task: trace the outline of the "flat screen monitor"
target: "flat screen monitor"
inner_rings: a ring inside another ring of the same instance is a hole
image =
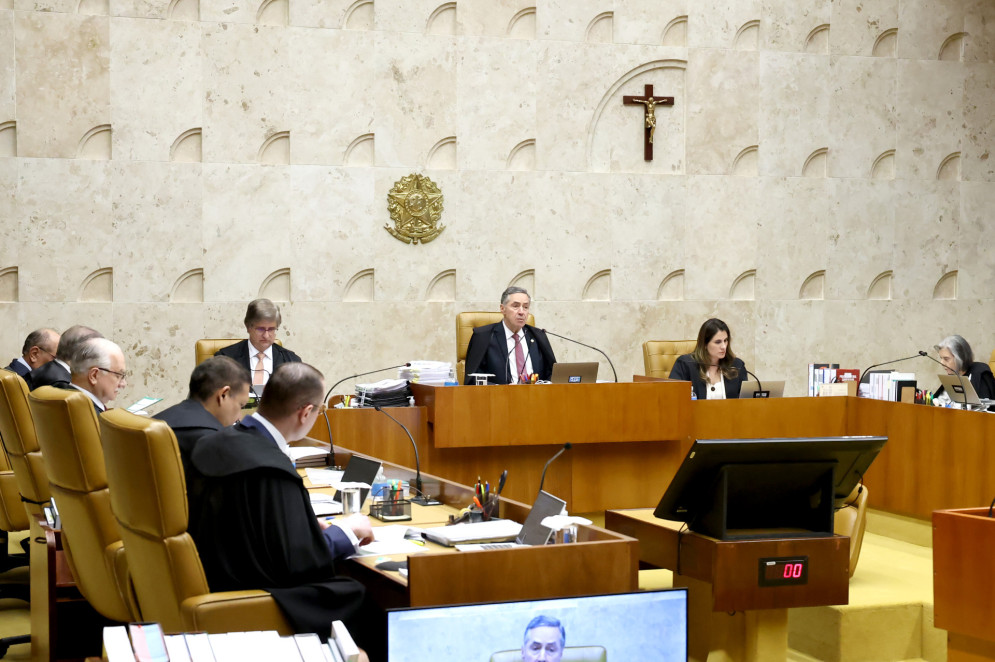
[[[686,522],[692,531],[723,539],[832,534],[834,508],[840,506],[861,479],[886,441],[887,437],[838,437],[759,439],[700,439],[695,441],[653,514],[658,518]]]
[[[687,658],[687,593],[685,588],[656,591],[511,602],[394,610],[388,611],[388,662],[521,662],[523,647],[546,646],[547,656],[538,659],[653,660],[657,662],[684,662]],[[560,659],[554,656],[559,648],[559,625],[563,628],[565,653]]]

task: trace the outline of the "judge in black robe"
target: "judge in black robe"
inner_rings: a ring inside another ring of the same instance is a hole
[[[262,589],[270,592],[295,629],[327,637],[332,620],[342,620],[358,632],[363,625],[354,621],[363,601],[364,587],[353,580],[336,576],[334,564],[336,526],[322,530],[310,504],[309,495],[293,464],[265,429],[250,420],[199,439],[192,454],[193,476],[189,479],[199,483],[192,493],[199,495],[190,504],[190,532],[197,545],[211,591]]]

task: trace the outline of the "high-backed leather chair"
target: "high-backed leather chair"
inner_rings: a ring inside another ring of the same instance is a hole
[[[990,359],[988,363],[990,368],[995,372],[995,350],[993,350],[990,356]]]
[[[834,532],[839,535],[845,535],[850,536],[849,577],[853,577],[858,561],[866,525],[866,515],[868,495],[867,488],[858,484],[846,499],[843,507],[836,511],[834,522]]]
[[[21,377],[10,371],[0,370],[0,434],[21,496],[30,521],[34,521],[35,515],[42,515],[42,506],[49,502],[49,487],[42,454],[38,444],[35,427],[28,404],[28,387]]]
[[[64,550],[80,591],[90,604],[102,615],[113,620],[125,622],[142,620],[135,602],[121,536],[111,510],[97,417],[91,400],[82,392],[46,386],[29,393],[29,404],[36,427],[39,444],[43,454],[51,492],[61,517]]]
[[[607,656],[606,649],[601,646],[582,646],[572,647],[568,646],[563,649],[563,653],[561,659],[562,662],[606,662]],[[490,662],[521,662],[521,648],[517,649],[497,652],[491,655]]]
[[[678,340],[676,341],[647,341],[643,343],[644,370],[647,377],[668,378],[678,357],[693,352],[697,340]]]
[[[195,347],[195,366],[210,358],[219,350],[225,347],[232,345],[246,338],[223,338],[221,339],[201,339],[196,342]],[[275,344],[282,346],[281,340],[274,340]]]
[[[196,546],[188,531],[188,506],[183,469],[174,433],[164,422],[135,415],[121,409],[112,409],[99,417],[112,509],[121,532],[128,555],[130,569],[143,618],[161,623],[167,632],[199,631],[220,632],[276,629],[282,634],[292,634],[293,630],[269,593],[259,590],[210,593]]]
[[[500,312],[486,311],[478,312],[463,312],[458,314],[456,318],[456,360],[457,380],[460,385],[464,383],[466,355],[470,339],[475,328],[503,321],[503,316]],[[535,325],[534,316],[530,313],[526,323],[531,326]]]

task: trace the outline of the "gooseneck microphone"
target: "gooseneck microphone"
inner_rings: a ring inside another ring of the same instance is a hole
[[[411,502],[423,506],[442,505],[440,501],[434,499],[424,494],[420,470],[420,462],[417,445],[407,427],[377,404],[374,408],[379,412],[385,415],[393,421],[403,429],[411,442],[415,456],[416,471],[415,486],[416,496],[410,499]]]
[[[410,367],[412,363],[408,362],[400,365],[384,368],[357,374],[346,377],[333,384],[327,391],[323,401],[327,404],[328,399],[336,387],[345,381],[359,377],[365,376],[388,370],[396,369],[404,367]]]
[[[572,449],[572,444],[568,442],[548,460],[543,469],[540,482],[539,492],[542,492],[545,478],[546,472],[551,463],[566,451]]]
[[[546,328],[541,330],[548,335],[551,335],[555,337],[569,341],[587,348],[595,350],[604,356],[608,362],[612,370],[613,374],[614,382],[617,383],[617,374],[611,360],[605,352],[598,348],[575,340],[549,331]]]
[[[747,369],[746,369],[744,365],[744,370],[747,374],[751,376],[756,380],[758,384],[758,388],[753,394],[753,398],[770,398],[770,391],[764,391],[762,385],[758,377]]]
[[[967,395],[964,388],[963,378],[959,371],[955,371],[955,374],[958,378],[961,394],[963,397],[963,404],[966,409],[968,405],[967,400]],[[927,358],[937,363],[946,371],[946,366],[940,361],[931,356],[925,351],[920,351],[919,355]],[[954,401],[954,397],[950,396],[951,401]]]
[[[872,365],[864,370],[861,374],[859,383],[864,383],[866,378],[869,376],[869,372],[874,368],[908,360],[922,356],[924,353],[920,350],[916,355]]]

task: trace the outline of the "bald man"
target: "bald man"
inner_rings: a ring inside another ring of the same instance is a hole
[[[21,356],[13,359],[7,368],[24,378],[29,372],[46,364],[55,359],[60,337],[59,333],[51,329],[43,328],[31,332],[24,341]]]
[[[70,356],[87,340],[96,337],[102,337],[101,333],[89,327],[81,325],[74,325],[65,331],[61,336],[54,360],[42,365],[28,373],[25,380],[31,390],[48,385],[63,388],[68,388],[71,380]]]

